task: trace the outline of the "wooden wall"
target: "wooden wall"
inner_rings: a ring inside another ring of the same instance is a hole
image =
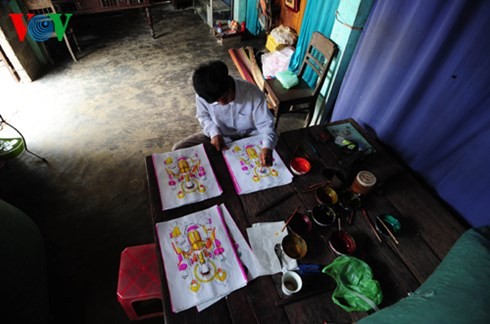
[[[299,8],[298,12],[295,12],[286,7],[283,0],[274,0],[273,4],[275,9],[275,16],[273,12],[274,22],[276,26],[282,25],[287,26],[295,30],[299,34],[306,5],[308,0],[299,0]]]

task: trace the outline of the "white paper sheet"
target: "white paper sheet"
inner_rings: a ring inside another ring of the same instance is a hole
[[[164,262],[164,266],[173,312],[178,312],[228,294],[233,291],[247,285],[247,277],[229,235],[218,205],[213,207],[172,220],[156,224],[159,244]]]
[[[164,153],[153,154],[152,156],[162,204],[162,210],[166,210],[201,201],[218,196],[222,193],[222,189],[218,183],[203,145],[202,144],[192,147]]]
[[[255,255],[239,229],[225,205],[223,204],[219,205],[220,210],[221,209],[223,217],[236,251],[246,271],[248,270],[247,275],[249,282],[257,277],[268,274],[268,271],[264,268]],[[225,296],[222,296],[201,304],[197,305],[197,310],[200,311],[212,305]]]
[[[260,158],[261,147],[260,136],[252,136],[235,141],[228,144],[229,149],[222,152],[231,175],[234,182],[235,188],[238,194],[245,194],[292,183],[293,176],[283,162],[275,150],[273,150],[273,165],[270,167],[261,167]]]
[[[259,261],[265,269],[267,274],[271,275],[283,271],[281,270],[292,270],[297,269],[298,265],[296,260],[292,259],[283,253],[282,257],[283,265],[283,269],[281,267],[277,256],[274,249],[275,245],[281,243],[283,238],[288,234],[287,228],[283,231],[281,231],[285,223],[283,220],[278,222],[260,223],[254,223],[251,228],[247,228],[247,233],[252,250]]]

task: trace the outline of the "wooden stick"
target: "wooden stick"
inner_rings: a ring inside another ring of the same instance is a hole
[[[369,225],[377,238],[379,242],[382,242],[382,240],[380,236],[378,234],[367,213],[363,207],[362,210],[361,208],[363,214],[367,220]]]
[[[300,207],[299,205],[291,214],[286,221],[284,226],[281,231],[282,232],[283,232],[285,228],[286,228],[288,224],[292,219],[293,217],[299,209]]]
[[[387,231],[389,235],[394,241],[398,246],[399,243],[393,234],[388,227],[384,222],[378,215],[377,217],[378,221],[380,221],[380,222]]]
[[[327,181],[322,182],[318,183],[308,186],[306,189],[302,190],[302,193],[304,193],[312,191],[324,186],[328,184],[329,182]]]
[[[293,191],[276,200],[270,205],[261,210],[255,214],[256,217],[273,208],[296,193],[296,191]]]
[[[352,225],[354,217],[356,211],[354,210],[353,209],[350,213],[349,218],[348,216],[348,221],[349,225]]]

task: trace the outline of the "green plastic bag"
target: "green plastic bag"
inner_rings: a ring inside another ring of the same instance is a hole
[[[371,268],[363,261],[354,257],[344,255],[338,257],[321,271],[331,276],[336,281],[337,286],[332,295],[333,302],[348,312],[357,311],[367,311],[371,309],[378,310],[377,306],[381,303],[383,296],[378,281],[374,280]]]

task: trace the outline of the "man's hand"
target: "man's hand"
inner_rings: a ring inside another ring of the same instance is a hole
[[[260,158],[261,166],[266,167],[272,166],[272,150],[268,148],[262,148],[260,155]]]
[[[215,147],[217,151],[221,151],[222,150],[227,149],[227,147],[225,144],[223,137],[220,135],[215,135],[211,140],[211,144]]]

